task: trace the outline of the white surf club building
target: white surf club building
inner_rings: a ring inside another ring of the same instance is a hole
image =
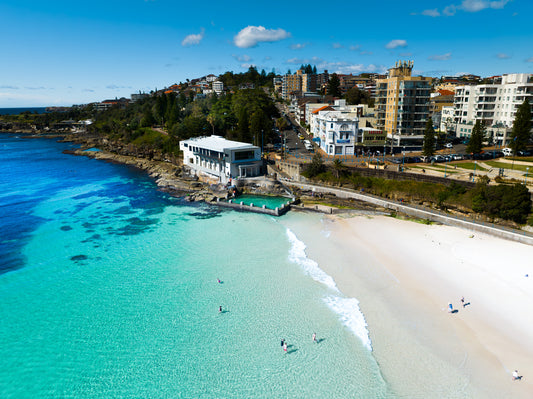
[[[199,137],[186,140],[180,141],[180,150],[183,151],[183,164],[190,170],[191,174],[210,181],[225,184],[232,178],[260,176],[262,164],[261,155],[261,150],[259,147],[246,143],[227,140],[220,136],[212,135],[207,137]]]

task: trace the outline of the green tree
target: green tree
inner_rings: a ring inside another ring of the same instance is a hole
[[[287,125],[287,121],[286,121],[285,117],[280,117],[276,119],[276,125],[280,132],[281,132],[286,129]]]
[[[330,75],[328,84],[327,89],[327,94],[335,97],[339,97],[341,96],[340,85],[340,81],[338,76],[336,73],[332,73],[334,74]]]
[[[424,136],[423,149],[422,154],[427,157],[432,156],[435,152],[435,132],[433,126],[432,118],[429,118],[426,123]]]
[[[333,172],[335,177],[337,178],[341,177],[340,176],[343,172],[345,168],[345,167],[341,160],[337,158],[335,158],[333,164]]]
[[[519,150],[525,150],[531,136],[531,127],[532,129],[531,120],[532,117],[531,112],[531,106],[527,97],[519,107],[516,113],[515,119],[513,124],[513,128],[510,136],[511,138],[510,148],[512,149],[515,155]]]
[[[481,153],[483,141],[485,137],[485,128],[482,121],[478,119],[475,124],[472,130],[471,136],[466,148],[466,152],[469,153],[477,154]]]
[[[321,173],[325,172],[326,169],[321,155],[319,152],[316,152],[313,157],[311,163],[308,164],[305,171],[308,177],[312,178],[320,174]]]
[[[367,91],[361,90],[356,87],[353,87],[346,92],[345,96],[344,96],[347,102],[347,104],[353,105],[364,104],[368,104],[370,101],[370,95]]]

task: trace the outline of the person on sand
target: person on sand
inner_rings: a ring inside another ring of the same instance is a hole
[[[281,339],[281,347],[283,347],[285,343],[285,339]]]
[[[448,305],[448,312],[451,313],[453,312],[453,306],[450,302]]]
[[[312,336],[312,341],[316,343],[318,343],[317,339],[316,338],[316,333],[313,333]]]
[[[219,311],[221,314],[222,310],[222,306],[219,306]]]
[[[287,353],[287,344],[288,343],[284,342],[283,347],[284,352]]]
[[[217,278],[217,281],[220,285],[221,281],[221,280]]]
[[[516,369],[512,374],[512,380],[519,380],[520,378],[518,374],[518,372]]]
[[[461,303],[463,308],[466,306],[464,296],[461,298]]]

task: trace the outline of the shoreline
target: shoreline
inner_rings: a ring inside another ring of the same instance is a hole
[[[426,225],[379,216],[371,217],[324,216],[320,222],[290,222],[286,223],[307,246],[308,257],[317,261],[321,269],[333,278],[343,294],[357,299],[368,324],[374,355],[386,380],[400,396],[410,397],[507,398],[528,398],[533,390],[533,274],[533,268],[523,262],[533,255],[532,247],[478,233],[471,238],[471,232],[460,228],[438,225]],[[512,381],[511,374],[516,368],[523,377],[522,381]],[[446,310],[449,301],[458,313],[450,314]],[[460,298],[464,295],[467,306],[461,307]]]

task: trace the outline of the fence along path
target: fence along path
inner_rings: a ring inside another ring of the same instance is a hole
[[[498,226],[493,223],[485,223],[465,216],[461,217],[456,216],[424,207],[415,205],[407,205],[399,202],[388,200],[369,194],[364,194],[348,189],[342,189],[314,184],[296,182],[284,179],[283,184],[290,186],[297,187],[303,190],[311,190],[315,192],[328,193],[334,194],[340,198],[351,198],[375,204],[384,208],[399,212],[415,217],[438,222],[448,225],[485,233],[488,234],[529,245],[533,245],[533,234],[524,230],[520,230]]]

